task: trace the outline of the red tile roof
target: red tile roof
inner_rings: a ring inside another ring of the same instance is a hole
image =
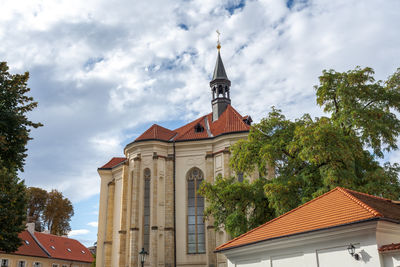
[[[48,234],[37,232],[35,232],[34,235],[36,238],[47,251],[50,255],[51,258],[83,262],[93,262],[93,257],[89,250],[78,241],[70,238],[64,237]]]
[[[98,169],[113,169],[111,168],[115,167],[125,161],[127,159],[124,157],[113,157],[111,160],[101,167]]]
[[[323,195],[308,202],[291,211],[280,216],[228,242],[216,248],[216,251],[221,251],[258,242],[280,237],[333,227],[362,221],[377,218],[385,218],[395,220],[400,222],[400,206],[388,199],[378,197],[338,187]]]
[[[26,230],[19,234],[19,237],[23,240],[21,245],[16,252],[12,253],[13,254],[28,256],[50,258],[60,259],[70,261],[86,262],[90,263],[93,262],[93,257],[89,250],[78,241],[70,238],[64,237],[43,233],[37,232],[31,233]]]
[[[176,132],[174,132],[170,130],[160,126],[156,124],[154,124],[140,136],[136,139],[136,141],[143,140],[155,139],[158,140],[168,141],[176,135]]]
[[[229,104],[227,108],[216,121],[212,122],[212,113],[205,115],[183,126],[172,131],[155,124],[153,125],[135,140],[136,141],[150,140],[175,141],[197,140],[201,139],[212,138],[219,135],[229,133],[249,131],[251,127],[243,121],[244,118]],[[198,124],[205,129],[201,132],[195,132],[194,128]]]
[[[393,244],[384,245],[382,246],[378,249],[380,253],[395,251],[400,250],[400,243],[395,243],[397,244],[391,243]]]
[[[27,231],[24,231],[19,234],[19,237],[23,240],[22,244],[18,249],[17,251],[12,254],[31,256],[41,257],[45,257],[47,258],[48,256],[34,239],[32,235]]]

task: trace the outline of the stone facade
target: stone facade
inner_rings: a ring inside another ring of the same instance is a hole
[[[127,160],[120,165],[110,170],[99,170],[102,181],[99,222],[97,261],[97,266],[140,266],[138,253],[143,246],[144,208],[143,204],[144,192],[144,181],[143,172],[148,167],[151,173],[150,184],[150,245],[149,254],[145,265],[154,266],[225,266],[227,260],[221,255],[217,255],[213,252],[216,246],[228,241],[229,237],[223,232],[216,232],[211,221],[206,221],[206,253],[198,254],[192,254],[187,252],[187,172],[194,167],[199,168],[204,174],[205,180],[211,182],[220,174],[227,176],[233,173],[229,168],[229,146],[238,140],[247,137],[247,133],[236,133],[212,139],[186,142],[168,143],[157,141],[139,142],[127,147],[125,151]],[[175,208],[174,205],[174,168],[175,170]]]

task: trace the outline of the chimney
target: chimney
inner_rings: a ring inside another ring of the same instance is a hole
[[[33,222],[29,223],[26,224],[26,228],[32,235],[35,231],[35,223]]]

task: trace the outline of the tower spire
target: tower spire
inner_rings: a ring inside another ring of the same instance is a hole
[[[216,64],[214,70],[213,77],[210,83],[212,94],[212,103],[213,117],[213,121],[218,120],[219,116],[224,112],[227,107],[231,103],[230,96],[230,87],[231,83],[227,76],[222,59],[220,53],[221,46],[219,38],[220,34],[217,29],[218,38],[217,45],[218,52]]]

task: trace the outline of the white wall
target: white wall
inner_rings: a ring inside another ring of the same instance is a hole
[[[374,267],[381,266],[400,266],[400,257],[395,258],[391,256],[382,257],[378,252],[377,240],[376,235],[378,222],[368,222],[360,225],[353,225],[321,231],[263,242],[249,246],[245,246],[240,248],[229,250],[224,253],[229,258],[229,267],[282,267],[291,266],[302,267],[300,266],[309,267],[368,266]],[[360,256],[360,261],[355,260],[348,252],[347,248],[350,243],[356,247],[356,251]],[[400,234],[395,237],[391,236],[391,240],[396,237],[400,242]],[[384,260],[387,265],[382,265]]]

